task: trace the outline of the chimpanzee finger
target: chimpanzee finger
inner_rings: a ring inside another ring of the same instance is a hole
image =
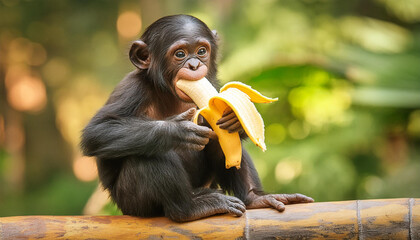
[[[236,115],[232,109],[229,108],[225,110],[222,115],[221,119],[230,119],[235,117]]]
[[[199,136],[201,137],[210,138],[213,131],[211,128],[204,126],[197,125],[193,123],[190,123],[187,129],[189,132],[193,132],[194,134]]]
[[[239,199],[235,197],[229,197],[234,199],[229,199],[231,203],[233,203],[236,209],[240,210],[240,211],[244,212],[246,211],[246,207],[244,203]]]
[[[242,210],[237,209],[234,207],[228,207],[229,214],[230,213],[231,213],[237,216],[238,217],[242,216],[244,212],[240,211]]]
[[[264,197],[264,201],[267,205],[272,207],[281,212],[285,210],[285,204],[281,201],[277,199],[272,195],[265,195]]]
[[[231,110],[232,111],[228,112],[225,111],[221,118],[215,123],[218,125],[223,124],[223,123],[232,119],[236,118],[236,114]],[[225,114],[226,113],[228,114]]]
[[[182,142],[184,143],[180,143],[178,147],[181,149],[188,149],[194,151],[202,151],[205,147],[205,145],[203,145],[187,142]]]
[[[174,118],[174,120],[179,121],[191,121],[191,120],[194,116],[196,112],[196,108],[191,108],[186,111],[178,115]]]
[[[200,125],[204,125],[205,124],[204,117],[201,115],[199,115],[197,120],[197,124]]]
[[[224,111],[222,115],[222,117],[224,117],[231,114],[232,112],[233,114],[233,110],[229,107],[227,107]]]
[[[206,145],[209,141],[209,139],[213,139],[217,137],[214,136],[216,135],[212,129],[205,126],[200,126],[195,124],[191,122],[183,122],[182,124],[184,128],[183,127],[183,132],[181,138],[180,136],[181,141],[202,145]]]
[[[237,216],[242,216],[242,215],[246,210],[245,204],[239,199],[235,197],[227,196],[225,197],[227,198],[228,210],[229,212],[234,214]]]
[[[198,136],[194,134],[187,134],[187,135],[184,140],[185,142],[194,144],[203,145],[207,145],[209,141],[209,137],[206,137]]]
[[[274,194],[274,195],[276,198],[277,199],[285,204],[306,203],[310,203],[315,201],[313,199],[302,194],[296,193],[294,194]]]
[[[242,129],[242,126],[240,122],[239,121],[233,124],[234,125],[229,126],[229,130],[228,128],[229,133],[237,132]]]
[[[230,130],[232,131],[229,131],[230,133],[235,132],[239,132],[237,133],[241,134],[245,131],[242,126],[243,125],[240,125],[238,126],[235,128]]]
[[[297,193],[296,196],[297,194],[300,203],[310,203],[314,202],[314,199],[305,195]]]
[[[213,131],[210,132],[210,137],[209,138],[213,140],[218,140],[218,135]]]
[[[230,120],[219,123],[215,123],[218,125],[219,125],[220,128],[225,129],[230,129],[230,126],[238,122],[239,122],[237,118],[234,118],[230,119]]]
[[[272,207],[281,212],[283,212],[285,210],[285,206],[281,201],[277,201],[275,205],[271,205],[274,206]]]

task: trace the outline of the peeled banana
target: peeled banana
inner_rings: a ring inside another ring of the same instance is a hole
[[[264,141],[264,125],[263,120],[252,102],[261,103],[268,103],[277,101],[277,98],[269,98],[264,96],[249,86],[240,82],[229,82],[222,87],[219,93],[206,78],[203,78],[195,81],[181,79],[177,81],[176,86],[191,98],[199,108],[199,110],[194,118],[194,122],[197,123],[198,115],[202,115],[210,125],[218,137],[220,145],[225,156],[225,165],[227,169],[233,167],[240,168],[242,153],[241,141],[238,132],[230,133],[226,130],[220,128],[216,123],[222,116],[225,109],[229,107],[233,110],[249,138],[259,147],[264,151],[267,149]]]

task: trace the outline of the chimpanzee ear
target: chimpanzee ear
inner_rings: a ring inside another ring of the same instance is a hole
[[[219,41],[219,37],[217,31],[216,30],[212,30],[213,35],[216,40]]]
[[[148,50],[147,44],[140,40],[138,40],[134,42],[133,43],[130,50],[129,55],[131,61],[137,68],[142,69],[148,69],[150,64],[150,54]]]

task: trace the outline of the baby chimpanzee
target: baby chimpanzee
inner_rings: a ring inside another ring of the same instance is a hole
[[[216,57],[217,51],[217,34],[198,19],[187,15],[175,15],[161,18],[148,27],[140,39],[132,44],[129,56],[136,69],[125,77],[115,89],[104,106],[96,114],[83,131],[81,147],[86,155],[97,157],[99,177],[105,189],[109,190],[111,197],[124,214],[146,217],[159,216],[166,216],[175,221],[189,221],[221,213],[231,213],[240,217],[247,208],[259,208],[272,207],[280,211],[284,210],[285,204],[309,202],[314,200],[301,194],[267,194],[263,192],[257,172],[248,153],[243,149],[241,168],[225,169],[224,156],[214,132],[206,123],[197,126],[191,120],[196,108],[194,103],[180,97],[175,84],[181,69],[191,79],[200,79],[205,77],[218,89]],[[234,116],[236,120],[230,125],[223,124],[223,128],[235,131],[242,130],[234,126],[238,119]],[[222,118],[222,123],[227,118],[232,118],[232,114],[225,113]],[[235,196],[228,196],[223,193],[229,193]]]

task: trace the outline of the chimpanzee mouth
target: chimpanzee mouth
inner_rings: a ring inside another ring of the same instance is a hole
[[[204,77],[207,75],[208,70],[207,66],[203,64],[195,70],[193,70],[184,67],[180,69],[176,75],[176,80],[181,79],[193,81],[202,79]]]
[[[178,72],[174,80],[174,85],[175,91],[178,97],[182,100],[190,103],[194,101],[189,97],[189,96],[176,86],[177,81],[181,79],[191,81],[196,81],[201,79],[205,77],[207,74],[208,69],[206,65],[201,65],[198,69],[193,71],[193,70],[186,68],[181,68]]]
[[[178,81],[175,81],[175,90],[176,94],[178,97],[179,98],[183,101],[190,103],[194,102],[193,101],[188,95],[176,86],[176,82]]]

